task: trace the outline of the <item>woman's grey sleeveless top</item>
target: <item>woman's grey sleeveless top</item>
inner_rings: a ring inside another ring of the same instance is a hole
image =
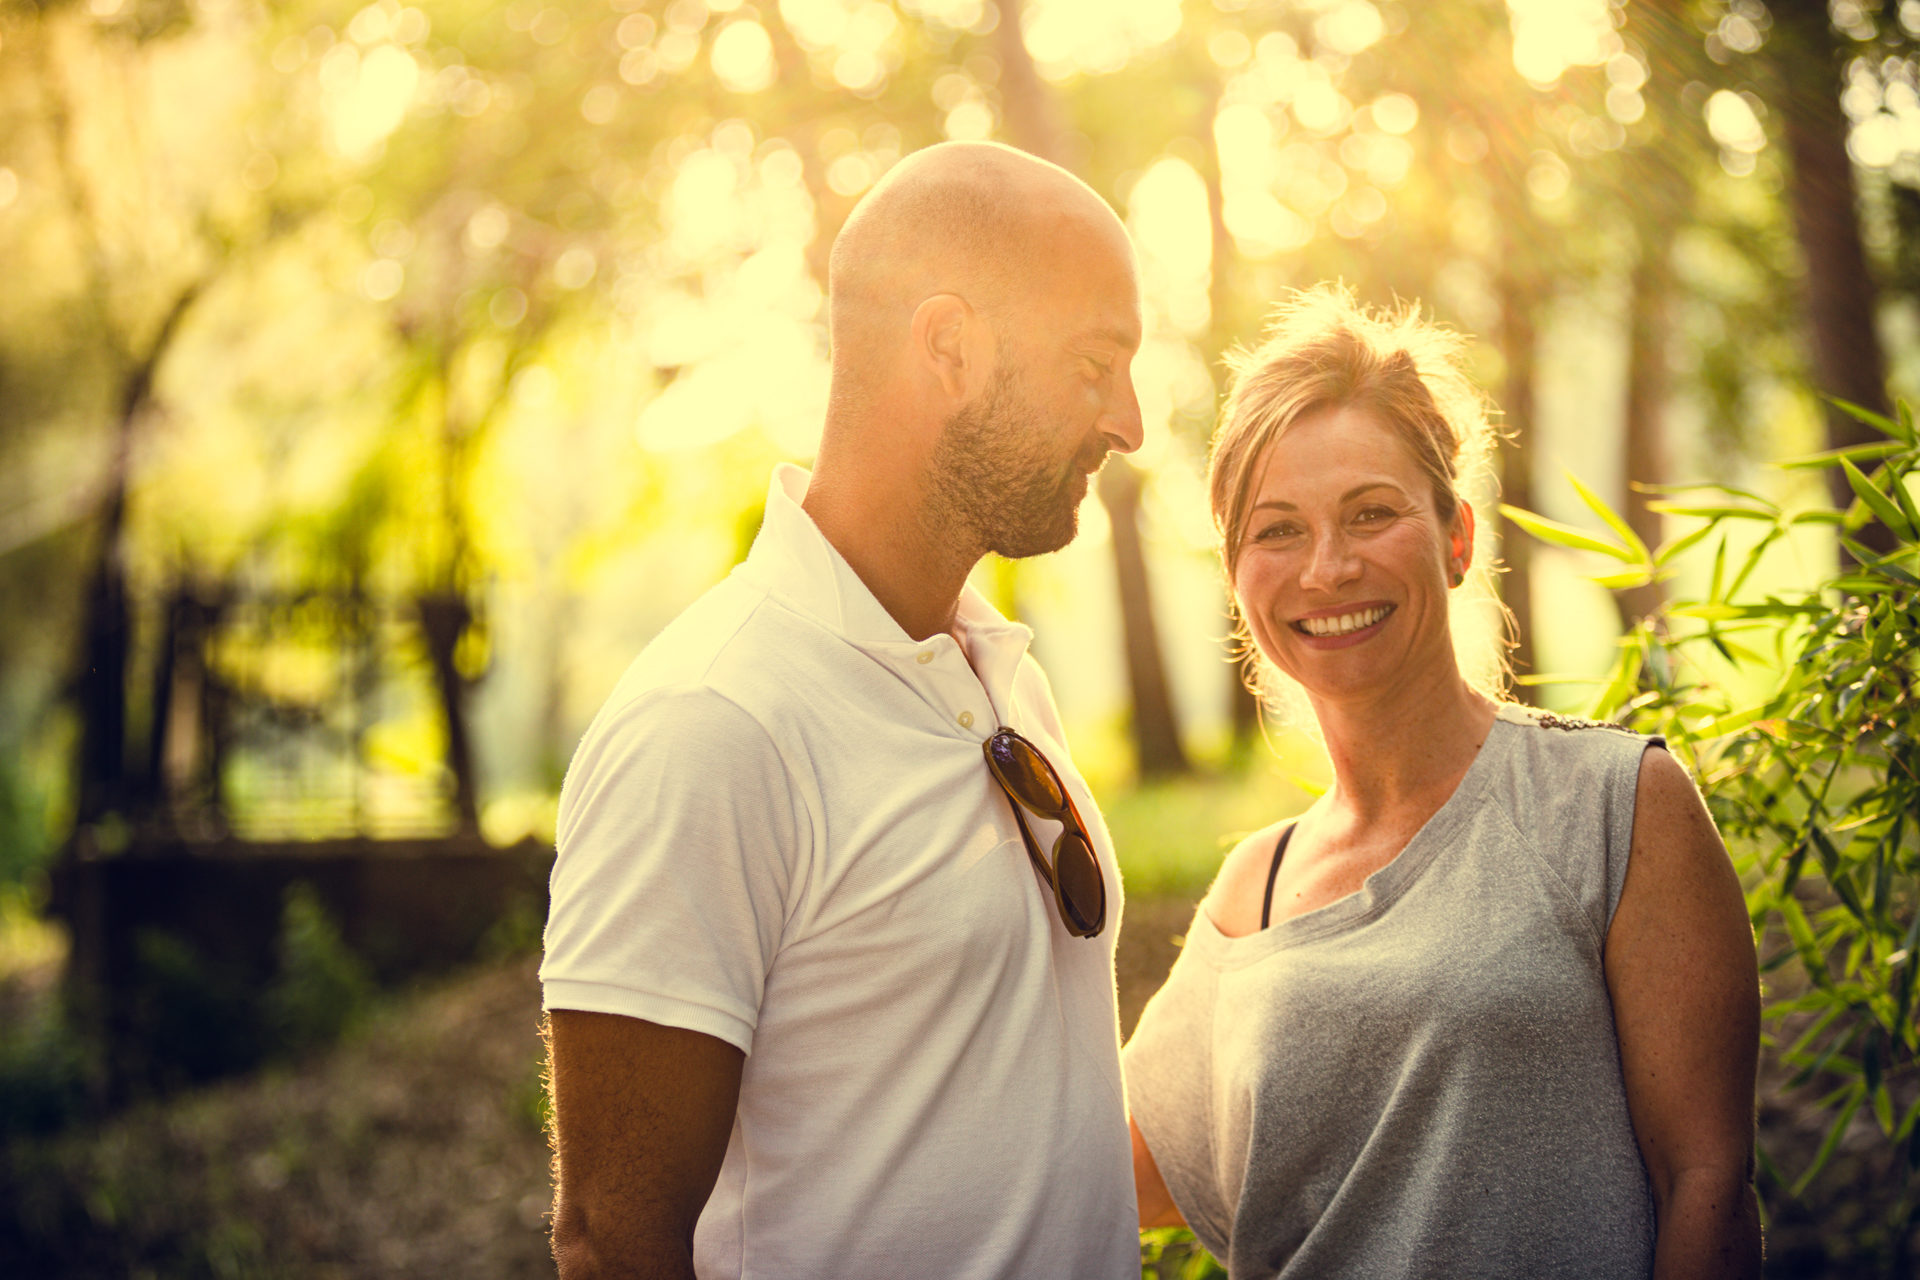
[[[1602,960],[1604,939],[1626,875],[1641,755],[1651,740],[1613,728],[1505,708],[1456,791],[1399,855],[1352,895],[1249,936],[1228,939],[1199,911],[1167,983],[1149,1004],[1125,1053],[1129,1105],[1180,1210],[1232,1277],[1644,1277],[1652,1273],[1653,1215],[1648,1181],[1631,1126]]]

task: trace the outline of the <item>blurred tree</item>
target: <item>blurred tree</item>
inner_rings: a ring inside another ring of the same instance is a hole
[[[1877,290],[1862,241],[1853,163],[1848,148],[1849,123],[1839,104],[1854,41],[1835,32],[1827,0],[1773,0],[1765,12],[1773,20],[1765,48],[1771,95],[1783,118],[1782,133],[1791,164],[1787,195],[1804,260],[1803,276],[1805,325],[1817,390],[1883,415],[1890,411],[1884,356],[1877,329]],[[1873,441],[1871,429],[1831,403],[1825,409],[1828,447],[1840,448]],[[1891,531],[1876,524],[1860,532],[1861,543],[1882,553],[1893,546]],[[1828,477],[1829,494],[1837,507],[1852,501],[1844,477],[1833,471]],[[1736,2],[1728,7],[1735,16],[1759,6]],[[1872,23],[1856,5],[1850,7],[1870,30]]]
[[[1122,640],[1131,704],[1130,724],[1138,769],[1143,777],[1162,777],[1186,772],[1190,768],[1181,738],[1165,668],[1140,530],[1141,474],[1123,457],[1110,457],[1098,480],[1098,493],[1109,515],[1121,617]],[[1010,137],[1020,147],[1072,170],[1083,167],[1066,130],[1060,108],[1039,75],[1024,40],[1021,0],[999,0],[1003,98]]]

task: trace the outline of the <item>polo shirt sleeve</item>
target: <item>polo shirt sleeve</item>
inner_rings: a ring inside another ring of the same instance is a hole
[[[765,729],[737,705],[708,688],[653,690],[592,726],[572,761],[561,799],[541,976],[546,1007],[618,1014],[712,1035],[750,1053],[768,970],[779,948],[802,837],[787,769]]]

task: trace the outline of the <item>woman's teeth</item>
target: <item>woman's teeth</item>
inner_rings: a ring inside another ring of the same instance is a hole
[[[1295,624],[1298,629],[1310,635],[1324,637],[1345,635],[1372,625],[1383,619],[1391,610],[1391,606],[1378,606],[1350,614],[1302,619]]]

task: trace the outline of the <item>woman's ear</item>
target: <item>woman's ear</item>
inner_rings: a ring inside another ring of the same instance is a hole
[[[1458,503],[1449,534],[1450,567],[1453,573],[1454,585],[1459,585],[1472,565],[1474,545],[1475,517],[1471,503],[1461,499]]]

